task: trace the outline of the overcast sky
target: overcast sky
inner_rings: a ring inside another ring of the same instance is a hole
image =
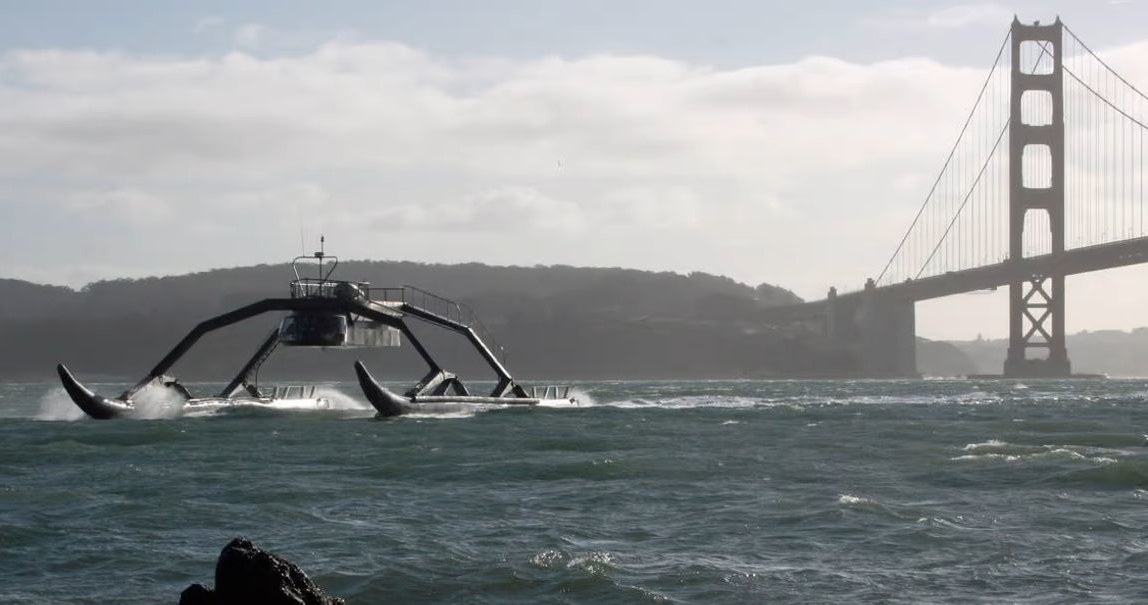
[[[1136,84],[1148,88],[1148,7],[1135,0],[990,3],[914,2],[610,1],[362,2],[122,2],[0,2],[0,276],[79,287],[100,278],[172,274],[210,268],[287,260],[326,233],[330,250],[345,258],[627,267],[727,275],[748,283],[770,282],[817,299],[832,285],[849,290],[878,273],[926,195],[1015,13],[1027,21],[1061,18]],[[1068,326],[1071,330],[1148,326],[1148,266],[1070,279]],[[1005,335],[1006,300],[998,292],[918,305],[919,334],[947,338]]]

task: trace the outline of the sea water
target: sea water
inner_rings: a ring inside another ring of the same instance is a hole
[[[0,604],[173,603],[190,582],[211,582],[217,552],[233,537],[242,536],[301,565],[327,592],[361,604],[478,603],[1012,603],[1146,602],[1148,591],[1148,381],[818,381],[624,382],[581,384],[588,405],[575,409],[495,409],[466,414],[375,420],[353,384],[334,385],[339,409],[317,412],[240,411],[191,417],[98,421],[81,418],[55,384],[0,385]]]

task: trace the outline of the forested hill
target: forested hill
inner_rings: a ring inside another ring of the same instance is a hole
[[[0,320],[40,318],[71,307],[78,298],[77,293],[71,289],[66,287],[41,285],[19,280],[0,278]]]
[[[787,290],[766,284],[753,288],[728,278],[702,273],[683,274],[614,268],[581,268],[566,266],[508,267],[472,263],[452,265],[378,261],[350,261],[340,264],[333,278],[369,282],[374,286],[412,285],[473,306],[488,320],[525,313],[550,315],[556,312],[573,312],[577,314],[688,319],[711,319],[757,308],[801,302],[800,298]],[[295,277],[290,263],[214,270],[177,276],[106,280],[92,283],[77,291],[64,287],[39,285],[17,280],[0,279],[0,319],[29,319],[66,312],[95,317],[112,317],[138,313],[167,313],[206,316],[261,298],[287,296],[287,284]],[[304,277],[317,277],[312,267],[300,267]]]
[[[611,268],[580,268],[565,266],[499,267],[476,264],[447,265],[380,261],[353,261],[341,263],[335,277],[369,282],[375,286],[414,285],[470,305],[495,331],[510,354],[510,365],[519,375],[579,378],[676,378],[762,376],[833,372],[833,355],[795,342],[791,336],[756,327],[755,314],[764,307],[801,302],[791,291],[767,284],[752,287],[727,278],[701,273],[682,274]],[[285,296],[293,273],[289,264],[223,269],[170,277],[100,281],[78,290],[0,279],[0,380],[46,379],[60,360],[81,374],[130,379],[140,376],[197,322],[261,298]],[[390,351],[287,351],[268,369],[317,374],[334,379],[348,379],[347,358],[378,359],[383,375],[419,372],[417,358],[409,352],[396,356]],[[212,374],[203,378],[226,380],[276,319],[266,316],[204,340],[206,353],[187,357],[188,372]],[[461,369],[482,369],[474,360],[458,360]]]

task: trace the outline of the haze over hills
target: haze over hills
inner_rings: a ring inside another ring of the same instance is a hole
[[[764,327],[754,313],[768,307],[802,301],[790,291],[767,283],[752,287],[727,278],[703,273],[682,274],[611,268],[579,268],[566,266],[498,267],[479,264],[447,265],[384,261],[352,261],[341,264],[336,277],[367,281],[376,286],[413,284],[472,306],[497,336],[514,373],[523,378],[609,379],[786,377],[851,375],[853,361],[847,352],[801,329]],[[50,380],[55,364],[63,361],[82,376],[127,381],[140,377],[196,323],[262,298],[285,296],[293,273],[289,263],[215,270],[178,276],[100,281],[78,290],[0,279],[0,380]],[[296,350],[280,348],[265,368],[266,376],[347,380],[353,359],[364,359],[385,377],[411,379],[421,376],[422,363],[410,350]],[[173,371],[186,380],[227,381],[278,320],[279,314],[268,314],[206,336]],[[470,379],[488,377],[479,359],[457,336],[415,327],[447,367]],[[973,365],[951,346],[921,340],[923,367],[934,373],[962,374]]]
[[[566,267],[493,267],[479,264],[439,265],[404,262],[350,261],[341,265],[336,276],[384,285],[414,284],[472,306],[498,335],[515,372],[524,376],[599,377],[664,377],[741,376],[795,371],[803,355],[791,356],[776,345],[786,336],[773,332],[748,330],[744,324],[757,308],[800,301],[792,292],[766,284],[750,287],[726,278],[700,273],[686,275],[628,270]],[[0,280],[0,377],[8,380],[50,378],[55,363],[63,361],[82,374],[129,380],[143,374],[197,322],[262,298],[285,296],[293,274],[289,264],[223,269],[170,277],[100,281],[78,290],[11,280]],[[409,351],[333,351],[280,350],[266,369],[305,377],[348,378],[351,359],[360,357],[375,362],[383,375],[417,377],[422,363]],[[270,314],[209,335],[175,370],[183,377],[226,380],[279,318]],[[477,357],[462,355],[439,335],[422,331],[451,368],[483,376]]]
[[[1148,377],[1148,328],[1138,328],[1130,331],[1110,330],[1084,331],[1066,336],[1066,344],[1073,371],[1080,373],[1098,373],[1113,377]],[[1000,373],[1009,346],[1007,339],[979,339],[970,341],[956,341],[952,343],[974,363],[978,373]]]

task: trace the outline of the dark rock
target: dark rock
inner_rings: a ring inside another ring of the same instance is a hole
[[[247,539],[235,538],[221,552],[216,566],[214,591],[200,584],[191,585],[181,593],[180,605],[344,605],[343,599],[327,596],[298,566],[283,558],[258,548]]]
[[[199,583],[191,585],[181,593],[179,605],[219,605],[214,593],[211,589]]]

